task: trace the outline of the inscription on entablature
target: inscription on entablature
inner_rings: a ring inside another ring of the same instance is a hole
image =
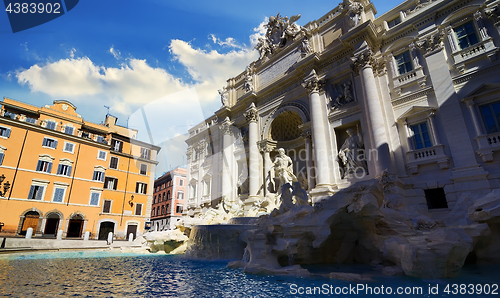
[[[293,65],[302,57],[300,51],[294,51],[275,63],[265,70],[261,72],[258,76],[259,88],[269,85],[269,84],[288,73]]]

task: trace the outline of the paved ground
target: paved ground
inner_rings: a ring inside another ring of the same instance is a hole
[[[65,239],[63,240],[35,238],[29,239],[14,237],[0,237],[0,254],[7,253],[33,251],[48,250],[60,250],[83,249],[96,249],[119,248],[125,247],[130,248],[137,247],[141,247],[140,243],[125,241],[115,241],[109,246],[105,240],[91,240],[85,241],[80,239],[70,240]]]

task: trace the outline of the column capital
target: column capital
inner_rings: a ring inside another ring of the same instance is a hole
[[[310,139],[312,136],[312,134],[310,130],[309,130],[302,132],[301,137],[305,139],[309,139],[308,138]]]
[[[260,152],[263,153],[268,153],[274,150],[276,146],[276,143],[277,142],[266,139],[266,140],[259,141],[257,144]]]
[[[245,117],[248,122],[257,122],[258,112],[256,108],[254,103],[252,102],[250,106],[244,114]]]
[[[354,54],[351,58],[351,60],[353,63],[352,67],[355,72],[358,73],[362,69],[368,67],[372,67],[376,64],[371,49],[369,49]]]
[[[229,116],[228,118],[227,116],[221,124],[220,124],[219,128],[222,133],[222,134],[227,135],[232,135],[233,131],[232,133],[231,125],[232,126],[234,122],[230,120]]]
[[[500,6],[499,4],[496,4],[496,5],[485,9],[484,11],[487,17],[491,19],[494,23],[496,25],[500,24]]]
[[[309,94],[314,93],[318,93],[324,90],[324,81],[319,79],[314,69],[309,73],[309,74],[304,80],[301,85],[307,90]]]
[[[440,51],[444,48],[443,47],[442,42],[445,35],[445,30],[439,30],[435,32],[430,34],[423,38],[422,38],[416,42],[417,47],[423,50],[424,52],[424,56],[427,56]]]

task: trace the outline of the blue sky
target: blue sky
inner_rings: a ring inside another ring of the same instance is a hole
[[[78,107],[77,111],[88,121],[99,123],[104,120],[107,111],[105,105],[111,107],[110,113],[117,116],[119,124],[141,129],[140,137],[148,142],[149,138],[144,132],[140,109],[144,107],[150,128],[153,132],[153,142],[162,146],[157,174],[186,162],[184,156],[186,148],[183,136],[192,125],[200,122],[220,107],[220,98],[217,92],[225,83],[227,79],[240,73],[251,62],[258,58],[258,52],[253,49],[260,25],[271,15],[302,15],[297,22],[300,26],[319,18],[337,6],[339,1],[253,1],[241,2],[225,0],[212,1],[122,0],[82,0],[73,10],[55,20],[18,33],[12,33],[6,12],[0,14],[0,95],[39,106],[50,104],[56,99],[67,99]],[[379,15],[403,2],[393,0],[385,1],[373,1]]]

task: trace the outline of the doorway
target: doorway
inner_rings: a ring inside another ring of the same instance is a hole
[[[56,236],[58,230],[60,218],[58,214],[54,213],[51,213],[51,214],[47,216],[46,221],[44,232],[44,235],[51,236]]]
[[[128,241],[129,234],[131,233],[133,234],[133,238],[135,241],[136,237],[137,229],[137,225],[128,225],[127,227],[126,238]]]
[[[107,240],[107,239],[109,232],[113,232],[114,234],[114,228],[115,224],[113,222],[109,222],[108,221],[104,222],[101,222],[100,224],[99,231],[98,240]]]
[[[25,214],[25,215],[20,233],[20,235],[26,235],[26,232],[30,227],[33,228],[33,234],[35,234],[37,230],[40,215],[38,212],[34,211],[30,211]]]
[[[74,215],[69,221],[67,233],[67,237],[70,238],[70,237],[77,238],[81,238],[81,235],[83,227],[84,220],[82,216],[80,215]]]

